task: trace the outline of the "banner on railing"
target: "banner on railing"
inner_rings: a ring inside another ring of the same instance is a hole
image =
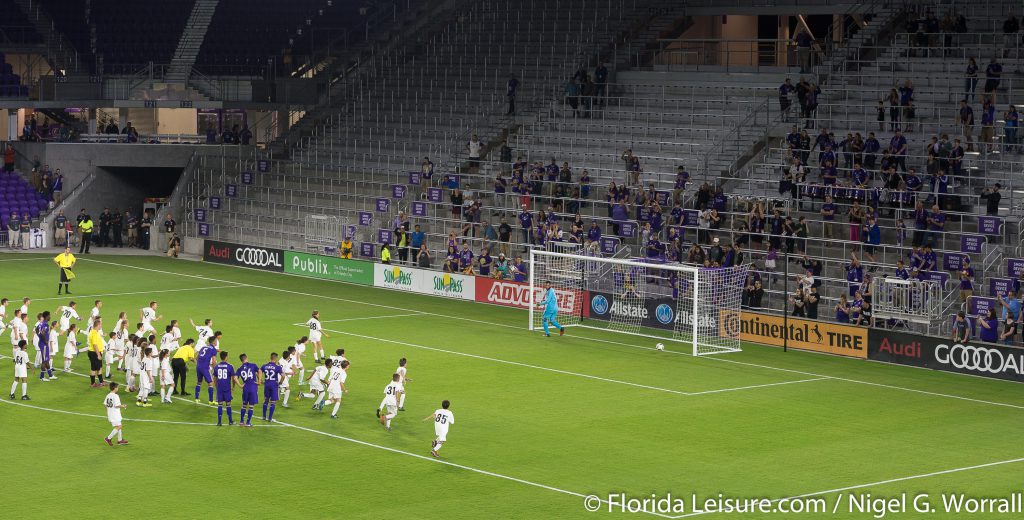
[[[194,211],[194,219],[198,222],[206,222],[206,209],[200,208],[196,208]]]
[[[989,294],[996,295],[1006,294],[1013,288],[1013,281],[1008,278],[990,278]]]
[[[387,264],[375,264],[373,280],[375,286],[437,296],[467,300],[474,300],[476,296],[475,289],[475,277]]]
[[[967,306],[967,314],[973,316],[987,316],[988,312],[993,309],[997,310],[997,315],[1000,309],[1000,306],[994,298],[976,296],[972,296],[968,299]]]
[[[368,226],[372,225],[373,218],[373,214],[369,212],[359,212],[359,225],[364,226]]]
[[[965,255],[954,253],[945,253],[943,256],[943,268],[947,271],[959,271],[963,268]]]
[[[408,185],[421,185],[421,172],[409,172],[408,177]]]
[[[260,172],[269,172],[270,168],[270,164],[268,160],[264,159],[257,160],[257,170]]]
[[[246,171],[241,173],[241,180],[242,184],[246,185],[250,185],[254,183],[254,173],[250,171]]]
[[[392,198],[397,199],[404,199],[406,195],[406,186],[401,184],[395,184],[391,186],[391,193]]]
[[[1014,278],[1018,278],[1024,270],[1024,259],[1016,259],[1012,258],[1007,260],[1007,276]]]
[[[986,235],[1001,235],[1002,218],[994,216],[977,216],[978,228],[978,233]]]
[[[960,251],[966,253],[981,253],[983,245],[985,242],[985,237],[980,235],[961,235]]]
[[[366,242],[361,242],[360,245],[359,256],[366,258],[375,258],[375,244]]]
[[[863,358],[867,357],[868,332],[866,328],[826,322],[792,318],[785,319],[781,316],[747,311],[740,313],[722,313],[722,335],[733,337],[738,334],[741,340],[781,347],[788,342],[788,348],[833,354],[850,357]]]
[[[621,241],[616,237],[602,236],[600,240],[600,246],[602,254],[615,254]]]
[[[225,184],[225,195],[232,198],[237,197],[238,193],[238,186],[233,184]]]
[[[198,223],[197,228],[197,235],[201,237],[208,237],[210,234],[210,227],[208,223]]]
[[[485,277],[477,277],[475,283],[475,300],[479,303],[487,303],[524,309],[528,309],[530,304],[529,284],[507,280],[497,280]],[[589,317],[589,306],[586,292],[560,289],[555,289],[560,309],[567,310],[582,308],[583,317]],[[541,301],[545,290],[542,286],[534,289],[534,301]]]
[[[219,196],[214,196],[208,198],[208,204],[210,209],[220,209],[222,200]]]
[[[427,217],[427,207],[426,203],[417,201],[418,202],[412,202],[411,207],[411,214],[414,216]]]
[[[372,286],[373,280],[372,263],[366,261],[343,259],[336,257],[317,255],[293,251],[284,251],[284,272],[292,274],[327,280],[340,281]]]
[[[210,240],[204,240],[203,261],[278,272],[284,272],[283,257],[283,251],[279,249],[262,247],[257,247]]]
[[[386,198],[377,198],[375,205],[375,210],[380,213],[385,213],[389,211],[390,207],[390,199]]]
[[[992,344],[964,344],[952,342],[947,339],[879,329],[871,329],[869,334],[868,351],[868,359],[889,363],[907,365],[937,370],[1019,382],[1024,382],[1024,349]]]

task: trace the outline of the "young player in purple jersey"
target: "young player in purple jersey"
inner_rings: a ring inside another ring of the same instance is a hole
[[[214,399],[214,390],[210,371],[216,358],[217,350],[215,343],[211,339],[211,343],[201,347],[197,353],[196,364],[197,382],[194,395],[195,402],[199,403],[199,395],[202,383],[205,381],[207,385],[208,395],[208,402],[213,405]]]
[[[272,421],[276,403],[279,398],[279,387],[280,381],[283,377],[283,367],[277,363],[278,353],[271,353],[269,362],[260,367],[264,384],[264,400],[262,412],[262,418],[266,421]]]
[[[48,310],[39,315],[39,321],[35,327],[34,331],[36,336],[35,340],[38,351],[40,355],[38,364],[40,371],[39,379],[44,381],[44,377],[50,380],[56,379],[53,375],[51,360],[51,351],[49,343],[49,337],[50,327],[49,320],[50,314]]]
[[[219,353],[220,361],[213,369],[217,393],[218,413],[218,426],[222,426],[222,420],[224,409],[226,406],[229,425],[234,425],[231,405],[232,397],[232,387],[237,384],[237,380],[234,367],[226,361],[228,354],[225,350]]]
[[[241,364],[237,372],[237,377],[241,381],[242,389],[242,405],[240,419],[240,426],[251,427],[251,421],[254,410],[254,406],[259,403],[258,394],[258,390],[260,374],[260,369],[256,364],[249,362],[246,354],[242,354],[240,357]]]

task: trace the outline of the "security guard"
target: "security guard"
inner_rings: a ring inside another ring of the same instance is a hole
[[[82,216],[78,226],[79,231],[81,235],[81,243],[79,253],[82,254],[89,254],[89,252],[94,224],[90,216],[87,214]]]
[[[61,294],[63,288],[67,294],[71,295],[69,285],[74,276],[72,270],[76,262],[76,258],[71,252],[70,247],[65,247],[64,252],[56,256],[53,260],[56,265],[58,265],[60,271],[58,289],[58,295]]]
[[[195,361],[196,356],[193,339],[188,339],[175,353],[171,361],[171,365],[175,387],[172,391],[176,394],[184,395],[188,395],[186,388],[187,363]]]
[[[346,237],[343,241],[340,246],[340,257],[343,259],[352,259],[353,247],[353,243],[351,237]]]
[[[381,247],[381,254],[380,256],[382,264],[391,264],[391,255],[390,250],[388,246],[389,245],[386,241]]]

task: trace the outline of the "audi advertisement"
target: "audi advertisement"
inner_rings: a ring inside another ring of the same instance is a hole
[[[277,272],[284,272],[283,251],[279,249],[249,246],[218,241],[206,240],[204,244],[203,257],[204,261],[242,267],[246,267]]]
[[[610,321],[613,317],[637,320],[641,326],[667,330],[673,330],[676,323],[688,326],[692,326],[691,315],[677,313],[677,302],[671,298],[665,297],[658,298],[652,297],[645,298],[641,301],[637,298],[621,298],[613,294],[592,292],[589,296],[589,318]],[[712,315],[700,317],[699,327],[709,330],[718,330],[718,319]]]
[[[868,359],[890,363],[907,365],[944,371],[1019,382],[1024,382],[1024,349],[977,342],[957,343],[942,338],[872,329],[869,334],[869,344]]]

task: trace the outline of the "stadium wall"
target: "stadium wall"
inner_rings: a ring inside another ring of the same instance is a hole
[[[771,346],[782,346],[784,342],[794,349],[975,376],[1024,383],[1024,348],[987,344],[980,345],[954,343],[943,338],[789,317],[784,323],[782,316],[748,311],[742,313],[724,312],[714,319],[724,334],[739,334],[743,341]],[[524,309],[529,307],[529,287],[524,283],[362,261],[264,247],[205,240],[202,245],[204,261],[227,265],[357,284],[407,292]],[[645,327],[670,328],[676,316],[671,317],[661,308],[669,305],[662,301],[653,301],[644,307],[615,309],[614,295],[597,293],[564,291],[559,294],[561,306],[575,308],[575,298],[583,298],[583,317],[607,320],[612,312],[640,312]]]

